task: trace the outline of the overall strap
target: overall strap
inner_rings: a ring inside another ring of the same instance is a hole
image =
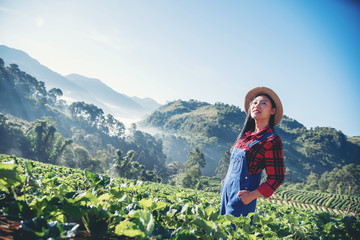
[[[254,141],[249,144],[246,145],[250,148],[252,147],[263,140],[273,135],[275,133],[271,132],[269,132],[260,138]]]

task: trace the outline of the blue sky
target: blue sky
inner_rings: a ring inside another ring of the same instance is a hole
[[[274,89],[282,100],[285,114],[309,127],[334,127],[349,136],[360,136],[360,112],[358,107],[360,86],[360,5],[354,1],[341,0],[253,1],[158,1],[117,1],[113,0],[97,1],[70,0],[54,1],[20,1],[0,0],[0,43],[26,52],[42,64],[63,75],[74,73],[99,79],[117,91],[130,96],[151,97],[161,103],[179,99],[195,99],[212,103],[222,102],[243,107],[243,100],[247,91],[256,86],[267,86]]]

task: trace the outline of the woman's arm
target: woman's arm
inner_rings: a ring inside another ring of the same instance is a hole
[[[265,163],[265,167],[267,175],[267,181],[261,184],[257,189],[263,196],[267,198],[271,196],[277,188],[281,185],[284,180],[285,175],[285,171],[283,155],[283,147],[282,142],[280,137],[277,137],[272,140],[272,143],[268,150],[265,153],[264,159]]]
[[[244,190],[240,190],[237,195],[241,198],[242,202],[246,205],[248,204],[259,197],[263,196],[257,189],[256,190],[249,192],[251,191]]]
[[[285,172],[283,156],[283,148],[281,139],[278,137],[273,140],[271,145],[265,153],[264,162],[265,160],[265,167],[267,175],[267,181],[261,184],[257,189],[252,191],[244,190],[240,190],[237,195],[241,198],[242,201],[245,205],[262,196],[267,198],[271,196],[278,187],[280,186],[284,179]]]

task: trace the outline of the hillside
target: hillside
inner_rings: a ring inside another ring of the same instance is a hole
[[[58,88],[62,90],[64,99],[70,104],[75,101],[82,101],[93,104],[104,110],[106,112],[118,117],[127,118],[139,118],[154,110],[161,105],[152,99],[145,98],[145,99],[130,97],[115,91],[97,79],[88,78],[77,74],[73,74],[65,77],[43,65],[23,51],[0,45],[0,56],[4,61],[6,65],[15,64],[21,69],[38,80],[45,83],[47,90],[54,88]]]
[[[23,71],[15,64],[6,65],[0,57],[0,153],[13,154],[19,157],[25,157],[44,162],[81,168],[87,168],[101,173],[106,172],[113,166],[115,167],[114,175],[122,174],[124,176],[128,174],[136,174],[141,178],[155,179],[159,176],[151,171],[155,168],[162,170],[165,166],[165,157],[162,151],[162,143],[149,134],[133,129],[125,135],[125,126],[111,114],[107,114],[100,108],[92,104],[81,102],[74,102],[69,106],[61,98],[63,90],[56,88],[47,91],[45,83],[40,81]],[[132,160],[127,164],[121,166],[123,162]]]
[[[146,131],[153,132],[157,132],[158,136],[162,138],[164,147],[164,152],[168,157],[168,161],[186,161],[187,151],[195,146],[199,146],[201,151],[205,154],[206,166],[202,173],[212,176],[215,175],[215,170],[218,165],[222,155],[229,149],[239,133],[245,118],[245,113],[238,107],[220,103],[212,104],[196,101],[183,101],[179,100],[167,104],[161,107],[155,112],[139,123],[140,128]],[[312,129],[306,129],[302,124],[284,115],[282,122],[275,128],[275,132],[282,138],[284,147],[284,155],[287,172],[287,178],[293,181],[303,181],[312,172],[319,174],[350,163],[360,164],[360,147],[356,138],[347,139],[343,133],[332,128],[323,127],[319,127]]]

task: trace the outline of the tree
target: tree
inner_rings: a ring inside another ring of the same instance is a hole
[[[200,166],[199,164],[195,164],[195,165],[190,166],[183,169],[175,176],[175,185],[181,187],[191,188],[195,188],[200,179],[201,175]]]
[[[55,163],[64,151],[66,147],[72,144],[72,139],[65,140],[61,135],[56,132],[56,128],[50,119],[43,119],[41,120],[37,120],[34,124],[28,131],[26,135],[29,140],[31,144],[33,153],[36,159],[39,161],[51,163]]]
[[[185,163],[185,168],[181,169],[175,178],[175,184],[182,187],[193,188],[197,186],[199,189],[198,183],[200,179],[201,175],[200,167],[205,167],[206,162],[203,153],[201,153],[198,147],[195,147],[188,155],[188,159]]]
[[[198,147],[195,147],[188,155],[188,161],[186,163],[187,166],[189,167],[193,166],[197,164],[199,164],[200,167],[203,168],[205,167],[206,163],[204,156],[205,155],[201,152],[200,151]]]
[[[73,118],[77,120],[84,129],[88,131],[101,133],[103,138],[115,137],[118,139],[122,138],[125,130],[124,124],[116,119],[110,114],[105,116],[103,110],[99,108],[92,104],[88,104],[84,102],[73,102],[69,107],[71,113]]]
[[[318,181],[320,190],[332,193],[341,194],[357,195],[360,194],[360,184],[358,180],[360,177],[360,165],[350,164],[344,166],[340,169],[335,167],[332,171],[323,173]]]
[[[306,182],[307,184],[305,186],[305,190],[307,190],[312,191],[317,190],[319,189],[318,178],[319,178],[317,174],[313,172],[311,172],[308,176]]]
[[[90,166],[91,161],[91,157],[89,153],[86,148],[85,148],[81,146],[76,146],[74,149],[74,158],[75,166],[81,169],[86,169],[84,168],[92,169]]]
[[[147,133],[140,131],[134,129],[133,133],[131,133],[126,137],[127,145],[126,150],[133,150],[137,152],[136,161],[145,166],[147,170],[152,170],[156,167],[157,169],[161,169],[165,168],[165,164],[166,158],[165,154],[163,153],[163,149],[162,140],[155,137]]]
[[[30,142],[26,136],[24,132],[27,127],[27,124],[17,119],[13,120],[8,120],[7,116],[1,113],[0,114],[0,153],[3,153],[12,155],[14,154],[18,156],[30,158],[34,156],[31,153],[31,146]]]
[[[62,93],[61,89],[57,88],[53,88],[48,92],[47,97],[48,95],[48,100],[49,104],[53,105],[53,107],[56,103],[58,98],[59,97],[63,96],[63,91]]]
[[[124,157],[122,157],[122,151],[119,149],[118,148],[115,152],[114,161],[113,159],[113,164],[110,169],[108,173],[109,173],[109,175],[117,177],[124,177],[124,178],[128,177],[129,174],[127,173],[128,171],[132,166],[131,162],[133,161],[135,154],[135,153],[133,150],[128,152],[126,156]]]
[[[170,163],[166,166],[166,175],[170,176],[178,174],[180,170],[184,168],[185,167],[184,163],[178,161],[174,161]]]
[[[108,114],[106,117],[105,124],[102,130],[105,133],[111,137],[118,137],[118,138],[122,137],[125,131],[125,127],[123,123],[114,118],[111,114]]]
[[[122,157],[122,151],[118,149],[115,152],[113,163],[111,167],[108,172],[109,175],[116,177],[121,177],[131,179],[136,179],[148,181],[154,181],[159,182],[162,180],[161,179],[155,171],[146,170],[145,166],[134,160],[135,155],[135,151],[131,150],[127,153],[125,157]]]
[[[92,104],[88,104],[84,102],[73,102],[69,107],[71,113],[74,119],[78,119],[76,120],[84,127],[88,129],[93,129],[91,128],[99,129],[99,128],[104,122],[105,121],[104,114],[103,110],[99,108]]]
[[[222,156],[221,160],[219,162],[220,166],[215,170],[217,174],[217,175],[220,179],[224,179],[227,173],[229,167],[231,154],[230,155],[230,150],[227,150]]]

